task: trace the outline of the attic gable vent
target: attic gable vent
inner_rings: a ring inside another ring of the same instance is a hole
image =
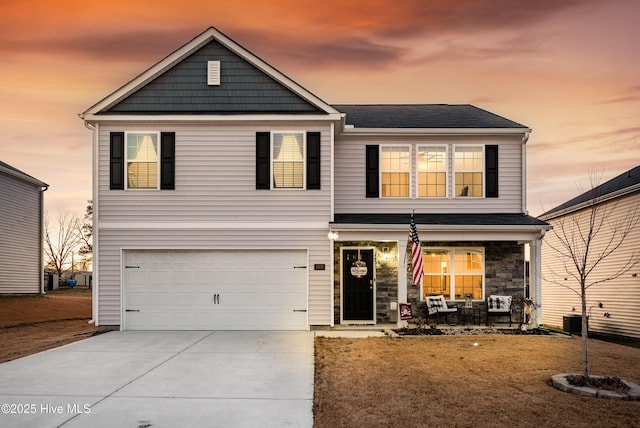
[[[208,68],[207,66],[208,74],[208,86],[216,86],[220,85],[220,61],[208,61]]]

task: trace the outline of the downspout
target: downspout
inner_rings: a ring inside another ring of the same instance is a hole
[[[330,133],[330,181],[330,222],[334,222],[335,207],[334,209],[335,199],[335,188],[334,169],[335,155],[334,157],[335,149],[335,127],[334,122],[331,122]],[[334,303],[335,296],[334,277],[332,273],[329,280],[330,292],[329,311],[330,317],[329,324],[332,328],[335,324]],[[329,259],[332,267],[335,266],[335,242],[333,239],[329,239],[330,244]],[[332,233],[331,226],[329,223],[329,236],[333,236]]]
[[[98,125],[94,125],[88,122],[83,120],[84,126],[92,132],[92,202],[93,206],[92,221],[93,225],[92,246],[92,277],[91,281],[92,299],[92,319],[87,322],[90,324],[100,325],[97,323],[98,317],[97,318],[98,296],[97,275],[98,267],[98,260],[95,254],[98,242],[97,213],[98,208],[97,193],[96,189],[97,183],[95,176],[97,169],[96,170],[98,148],[97,147],[97,143],[99,136],[97,136],[98,130]]]
[[[41,290],[41,294],[46,294],[45,288],[44,277],[44,245],[43,241],[44,225],[44,192],[48,190],[49,185],[44,185],[40,190],[40,225],[39,235],[40,237],[40,256],[39,260],[40,270]]]
[[[522,212],[524,215],[528,215],[527,204],[527,195],[526,191],[527,183],[527,173],[526,150],[526,144],[528,141],[530,135],[530,131],[526,131],[523,136],[522,141],[522,157],[521,155],[522,163]]]

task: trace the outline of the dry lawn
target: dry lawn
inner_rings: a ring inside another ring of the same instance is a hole
[[[628,402],[582,397],[558,391],[546,383],[553,374],[581,371],[580,339],[556,336],[485,335],[456,337],[446,336],[353,339],[315,338],[316,364],[314,403],[315,427],[507,427],[640,427],[640,401]],[[640,384],[640,349],[594,340],[590,340],[590,365],[592,374],[611,375]]]
[[[27,296],[0,296],[0,363],[8,361],[67,344],[90,336],[95,333],[97,327],[87,324],[91,317],[91,291],[77,286],[74,290],[64,289],[43,295]]]

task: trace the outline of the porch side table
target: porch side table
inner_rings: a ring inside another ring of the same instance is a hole
[[[480,307],[474,307],[463,307],[462,312],[463,324],[466,325],[470,324],[477,325],[481,325],[481,314]]]

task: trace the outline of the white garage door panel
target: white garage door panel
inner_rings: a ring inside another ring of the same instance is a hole
[[[124,292],[125,318],[124,329],[131,330],[307,330],[307,255],[305,250],[173,251],[125,251]]]

